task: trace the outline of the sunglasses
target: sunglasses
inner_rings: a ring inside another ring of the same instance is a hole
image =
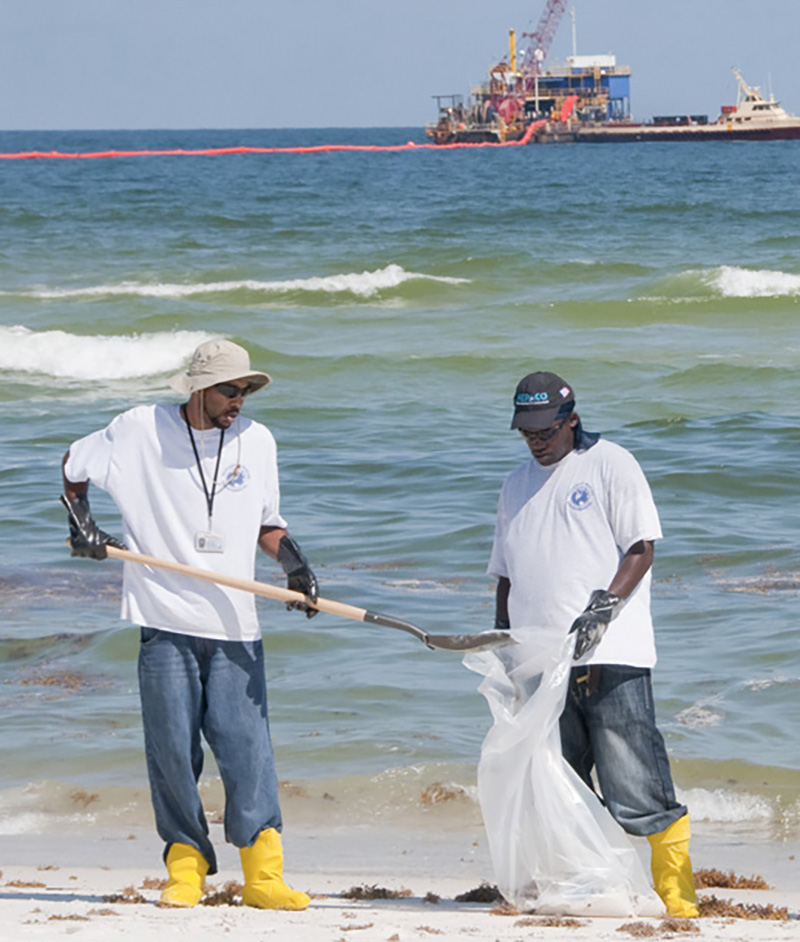
[[[257,387],[251,384],[244,387],[240,387],[232,383],[218,383],[213,386],[216,390],[229,399],[234,399],[240,396],[245,397],[255,391]]]
[[[521,429],[521,434],[527,441],[546,442],[552,439],[561,429],[567,421],[569,417],[569,415],[549,428],[542,430],[531,430]]]

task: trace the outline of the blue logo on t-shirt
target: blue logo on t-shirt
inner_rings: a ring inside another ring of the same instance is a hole
[[[593,504],[594,500],[593,492],[589,484],[585,483],[581,483],[574,486],[570,494],[568,502],[571,508],[577,510],[585,510]]]
[[[222,477],[223,486],[228,490],[237,491],[244,489],[250,481],[250,474],[246,467],[237,464],[229,467],[224,473]]]

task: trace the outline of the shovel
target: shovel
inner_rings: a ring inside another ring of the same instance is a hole
[[[359,621],[405,631],[420,640],[430,648],[454,651],[475,651],[514,643],[508,632],[496,630],[472,634],[449,635],[431,634],[408,622],[365,609],[322,598],[313,603],[304,595],[296,591],[255,581],[213,572],[181,563],[174,562],[106,545],[108,556],[125,561],[164,569],[217,584],[285,602],[302,602],[324,612]]]

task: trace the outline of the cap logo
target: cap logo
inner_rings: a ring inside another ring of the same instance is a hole
[[[531,405],[548,404],[550,400],[548,392],[529,393],[525,392],[516,393],[515,400],[515,405]]]
[[[571,391],[569,387],[564,386],[559,390],[560,396],[564,399],[571,397]]]

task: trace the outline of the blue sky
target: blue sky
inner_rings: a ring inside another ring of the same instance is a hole
[[[0,41],[0,129],[205,128],[368,126],[419,126],[435,117],[434,93],[466,93],[506,51],[509,26],[521,32],[534,29],[545,0],[508,0],[502,3],[475,0],[120,0],[5,0]],[[634,115],[642,120],[656,113],[707,113],[714,119],[721,104],[735,101],[735,84],[730,69],[738,64],[747,80],[767,91],[770,84],[788,110],[800,113],[800,71],[795,66],[800,28],[800,0],[572,0],[577,14],[578,53],[611,52],[632,69]],[[571,24],[567,14],[554,43],[550,61],[571,53]]]

